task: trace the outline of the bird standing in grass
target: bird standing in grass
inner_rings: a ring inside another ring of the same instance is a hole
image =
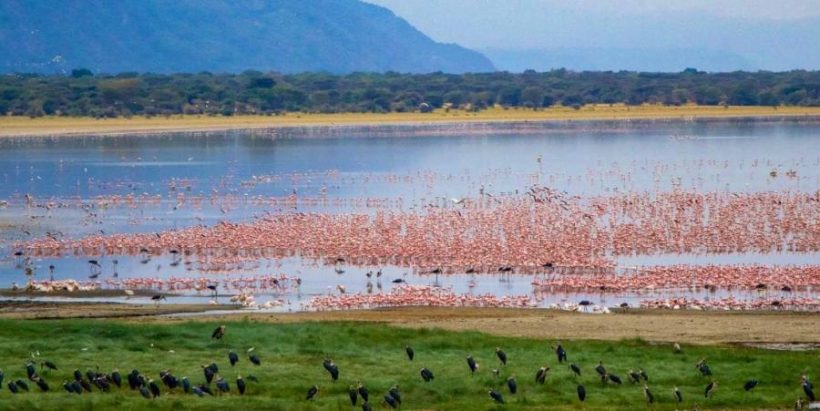
[[[421,376],[425,382],[429,382],[434,379],[434,375],[433,374],[429,369],[425,368],[421,368],[420,373]]]
[[[240,374],[239,376],[237,376],[236,382],[237,388],[240,394],[241,395],[245,395],[244,394],[246,390],[246,384],[244,380]]]
[[[222,377],[218,377],[216,381],[216,385],[220,392],[226,393],[229,392],[229,386],[228,382],[223,379]]]
[[[366,387],[360,382],[357,385],[357,391],[359,395],[363,400],[366,404],[369,400],[369,393]]]
[[[555,348],[555,350],[558,360],[558,362],[561,363],[567,360],[567,353],[560,343],[559,342]]]
[[[312,385],[314,386],[310,387],[308,391],[307,390],[306,400],[311,400],[315,398],[319,391],[319,387],[316,385]]]
[[[677,403],[681,403],[683,401],[682,394],[676,385],[674,388],[674,395]]]
[[[506,353],[499,347],[496,347],[496,355],[501,363],[502,365],[506,366],[507,361],[507,357]]]
[[[226,325],[219,325],[213,332],[211,338],[214,339],[219,340],[223,338],[225,334],[226,329]]]
[[[393,398],[396,402],[396,403],[401,404],[402,402],[401,396],[398,385],[395,385],[388,390],[388,395]]]
[[[472,374],[476,372],[478,368],[478,364],[475,362],[474,358],[470,355],[466,357],[466,359],[467,363]]]
[[[651,404],[654,403],[654,396],[648,386],[648,385],[645,384],[644,387],[644,394],[647,401],[647,402]]]
[[[711,398],[717,388],[717,381],[711,381],[706,387],[704,393],[706,398]]]
[[[351,385],[350,384],[348,391],[348,393],[352,406],[355,406],[357,402],[358,397],[358,393],[355,387]]]
[[[748,392],[749,391],[753,390],[758,384],[758,382],[756,379],[753,379],[746,381],[744,385],[744,390]]]
[[[581,371],[580,367],[573,363],[574,364],[570,364],[570,368],[573,373],[575,377],[581,376]]]
[[[606,379],[606,373],[607,375],[606,369],[603,365],[601,361],[599,361],[599,363],[595,368],[596,374],[597,372],[604,382]]]
[[[408,345],[405,348],[405,350],[409,360],[412,361],[413,361],[414,357],[414,352],[413,348]]]
[[[495,401],[499,403],[504,404],[505,402],[501,393],[493,389],[492,389],[488,391],[490,397]]]
[[[339,377],[339,370],[336,364],[330,359],[325,359],[323,362],[323,367],[327,370],[331,377],[333,381],[337,381]]]
[[[515,376],[511,376],[507,379],[506,383],[509,390],[511,394],[516,394],[517,390],[517,383],[514,377]]]
[[[398,407],[399,404],[397,402],[393,397],[388,394],[383,397],[384,402],[394,409]]]
[[[228,358],[231,366],[235,366],[235,364],[239,361],[239,357],[237,353],[233,351],[230,351],[228,355]]]
[[[801,384],[803,390],[807,397],[810,402],[814,402],[816,398],[814,393],[812,383],[804,376]]]
[[[148,386],[150,390],[151,394],[152,397],[155,398],[160,396],[160,389],[158,385],[156,384],[154,380],[150,379],[148,381]]]
[[[547,376],[548,372],[551,368],[545,366],[540,368],[537,372],[535,379],[536,383],[540,384],[544,384]]]
[[[584,402],[586,398],[586,391],[584,386],[579,384],[576,389],[578,398],[582,402]]]

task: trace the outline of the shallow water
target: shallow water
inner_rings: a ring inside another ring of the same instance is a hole
[[[100,138],[91,136],[36,139],[0,140],[0,211],[0,234],[5,245],[0,262],[0,287],[26,283],[26,277],[12,254],[10,242],[47,235],[77,237],[95,233],[146,232],[227,221],[244,221],[272,212],[372,212],[378,209],[418,210],[428,204],[450,208],[455,200],[484,193],[498,196],[522,194],[535,183],[579,196],[603,195],[621,192],[653,192],[674,190],[750,192],[781,190],[813,192],[820,188],[820,125],[789,122],[753,123],[662,123],[617,129],[571,126],[562,128],[529,126],[525,131],[499,129],[475,132],[454,126],[451,130],[400,129],[390,130],[346,128],[323,134],[229,132],[203,135],[173,134]],[[463,294],[532,295],[532,276],[422,276],[402,267],[350,267],[340,276],[330,268],[294,258],[261,262],[227,274],[204,274],[185,265],[171,266],[171,256],[160,256],[143,265],[134,257],[104,256],[99,282],[112,278],[116,258],[118,278],[207,276],[215,281],[237,275],[276,274],[298,275],[304,281],[299,289],[257,294],[257,301],[283,300],[280,310],[297,309],[308,297],[332,292],[340,284],[350,292],[367,292],[366,270],[384,269],[380,291],[389,292],[396,277],[413,284],[441,285]],[[621,256],[618,265],[763,263],[776,265],[818,263],[818,254],[793,253],[751,254]],[[37,279],[48,278],[48,265],[55,265],[54,278],[86,279],[90,273],[86,258],[67,257],[31,261]],[[538,296],[540,305],[585,299],[604,304],[636,303],[646,295],[586,295],[553,293]],[[183,302],[210,300],[212,296],[191,294],[171,300]],[[112,198],[133,195],[132,202]],[[795,177],[785,177],[786,171],[795,171]],[[380,292],[374,277],[373,292]]]

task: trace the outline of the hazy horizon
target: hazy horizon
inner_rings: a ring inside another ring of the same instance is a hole
[[[541,70],[559,67],[602,70],[670,68],[669,55],[680,55],[682,61],[689,57],[708,71],[820,69],[820,1],[788,0],[779,2],[732,0],[713,1],[701,0],[681,0],[662,3],[644,0],[605,0],[593,2],[567,2],[556,0],[365,0],[389,9],[435,40],[448,43],[454,43],[485,53],[500,70],[519,70],[527,64],[555,64],[559,66],[526,67]],[[600,53],[609,49],[618,50],[644,57],[624,67],[624,54],[614,52],[609,56]],[[517,52],[514,59],[491,51]],[[682,69],[683,62],[673,66]]]

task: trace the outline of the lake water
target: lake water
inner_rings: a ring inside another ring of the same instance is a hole
[[[247,221],[267,213],[306,212],[372,212],[379,209],[420,210],[429,203],[448,208],[455,200],[483,193],[500,196],[522,194],[535,183],[582,197],[627,192],[656,192],[674,190],[747,192],[784,190],[814,192],[820,189],[820,124],[785,121],[765,123],[690,122],[615,124],[519,125],[396,127],[210,133],[205,135],[171,134],[101,138],[95,136],[0,140],[0,235],[4,246],[0,263],[0,288],[27,281],[10,243],[48,235],[75,237],[98,233],[147,232],[227,221]],[[131,256],[103,256],[100,280],[110,278],[116,258],[118,278],[207,276],[216,280],[238,275],[285,273],[302,277],[301,289],[258,294],[257,301],[280,298],[287,303],[281,309],[299,309],[299,302],[341,284],[351,293],[367,289],[365,271],[384,269],[381,291],[390,291],[392,279],[402,277],[410,283],[449,286],[458,292],[503,295],[533,294],[530,276],[419,276],[402,267],[347,267],[345,274],[294,258],[260,261],[231,274],[203,274],[172,263],[171,256],[155,257],[148,265]],[[84,257],[64,257],[31,261],[38,279],[47,278],[49,265],[56,265],[54,277],[86,280],[90,270]],[[818,253],[751,254],[720,256],[716,263],[817,264]],[[690,263],[699,264],[715,263],[711,255],[631,256],[619,262],[625,265]],[[587,298],[608,303],[639,300],[642,295],[566,295],[555,293],[540,300],[542,304]],[[212,297],[190,295],[173,301],[196,301]],[[783,178],[785,171],[794,171],[794,178]],[[380,291],[374,278],[373,292]]]

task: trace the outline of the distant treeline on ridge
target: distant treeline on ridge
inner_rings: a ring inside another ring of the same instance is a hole
[[[424,111],[444,107],[478,110],[494,106],[538,108],[556,105],[579,107],[585,104],[653,104],[676,105],[691,103],[709,105],[820,106],[820,71],[704,73],[690,68],[680,73],[574,72],[563,69],[540,73],[532,71],[516,74],[504,72],[459,75],[438,73],[427,74],[367,73],[336,75],[321,73],[284,74],[249,71],[238,74],[214,74],[208,73],[167,75],[127,73],[115,75],[95,75],[88,70],[78,69],[67,75],[10,74],[0,76],[0,115],[30,116],[35,117],[47,115],[107,117],[173,115],[178,114],[203,115],[275,114],[285,112],[389,112]]]

